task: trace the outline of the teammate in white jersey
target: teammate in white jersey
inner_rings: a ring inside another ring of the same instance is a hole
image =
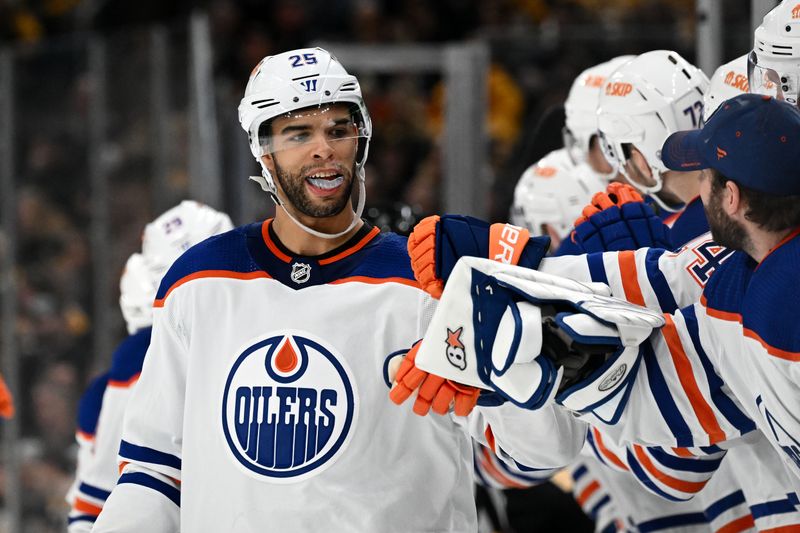
[[[572,228],[572,222],[580,215],[580,211],[593,194],[603,189],[608,181],[616,177],[616,172],[604,158],[597,138],[597,118],[596,111],[599,94],[607,77],[620,65],[629,60],[634,56],[621,56],[589,68],[576,77],[564,105],[566,123],[563,131],[564,147],[553,151],[524,171],[516,186],[511,212],[511,223],[530,229],[532,235],[548,235],[551,239],[551,252],[557,254],[578,252],[567,239]]]
[[[791,105],[756,95],[742,95],[724,103],[702,131],[683,132],[669,138],[661,154],[669,168],[714,168],[703,184],[702,196],[716,241],[737,251],[717,260],[714,255],[699,254],[703,247],[692,244],[674,258],[693,251],[697,259],[685,266],[690,275],[704,275],[709,279],[699,302],[665,316],[665,326],[653,334],[634,358],[610,358],[592,372],[591,377],[561,391],[556,400],[623,442],[639,442],[676,448],[682,453],[720,451],[716,445],[749,438],[757,426],[783,458],[790,471],[798,473],[795,406],[799,394],[792,365],[798,348],[791,307],[796,301],[795,267],[800,228],[800,181],[797,176],[800,132],[800,113]],[[656,301],[662,309],[677,308],[674,302],[687,301],[666,284],[665,257],[659,251],[641,250],[576,258],[572,273],[565,257],[545,261],[540,269],[557,266],[558,272],[585,279],[587,267],[590,280],[606,279],[619,294],[634,302]],[[494,291],[474,301],[473,305],[488,305],[482,300],[503,298],[505,287],[526,290],[531,275],[506,267],[508,275],[499,276],[497,267],[472,263],[466,269],[496,269],[484,283],[502,279],[502,287],[493,282]],[[793,489],[768,506],[782,509],[764,525],[752,510],[759,529],[798,525],[795,520],[797,497]],[[660,458],[635,444],[631,453],[649,471]],[[518,331],[514,336],[525,340],[543,327],[535,320],[521,321],[535,332]],[[673,487],[669,477],[659,476],[656,467],[654,482],[662,490],[686,488]],[[753,481],[759,484],[766,465],[758,461]],[[581,336],[582,341],[595,345],[603,336]],[[453,378],[449,370],[438,375]],[[444,298],[436,315],[444,309]],[[773,313],[779,307],[787,312]]]
[[[327,52],[320,49],[301,49],[265,58],[253,71],[240,107],[240,119],[263,175],[257,179],[278,205],[275,218],[235,229],[189,249],[170,269],[157,292],[152,339],[142,372],[126,412],[121,446],[122,474],[92,531],[101,532],[319,531],[474,531],[477,526],[472,490],[473,469],[470,435],[491,443],[499,456],[551,467],[561,466],[579,451],[569,443],[582,439],[584,428],[570,416],[553,409],[534,415],[509,406],[478,408],[465,420],[453,417],[421,418],[392,405],[386,396],[390,363],[424,334],[434,303],[414,280],[404,238],[369,227],[359,218],[364,202],[364,170],[372,126],[357,81]],[[540,447],[528,434],[529,426],[564,435],[566,444],[558,449]],[[456,352],[460,333],[452,331],[449,338]]]
[[[128,260],[120,282],[120,306],[129,334],[115,350],[109,370],[93,381],[81,401],[79,408],[77,439],[80,445],[75,483],[67,498],[71,508],[68,520],[68,532],[75,533],[90,531],[108,496],[117,482],[119,471],[117,456],[121,438],[123,416],[133,387],[139,376],[151,336],[152,306],[160,280],[173,261],[189,247],[213,235],[232,229],[232,224],[228,216],[202,204],[187,200],[167,211],[145,227],[142,239],[144,254],[134,253]]]

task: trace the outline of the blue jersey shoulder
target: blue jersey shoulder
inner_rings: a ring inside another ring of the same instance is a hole
[[[414,277],[407,249],[407,238],[393,233],[388,232],[379,234],[366,246],[361,254],[354,254],[353,261],[357,262],[349,275],[377,278],[384,278],[397,277],[414,281]]]
[[[703,292],[707,306],[711,309],[728,313],[742,314],[743,298],[753,272],[754,263],[745,252],[735,251],[722,264],[718,266],[710,277]]]
[[[743,326],[754,332],[771,347],[790,352],[800,352],[800,324],[797,319],[800,314],[800,274],[797,266],[800,262],[800,235],[795,237],[774,250],[755,269],[743,303]]]
[[[252,226],[260,227],[261,223],[255,223],[248,226],[241,226],[225,233],[214,236],[190,248],[175,261],[162,280],[156,296],[157,300],[162,299],[173,285],[180,280],[195,273],[211,270],[221,270],[245,273],[256,271],[260,268],[255,264],[247,250],[247,235]]]
[[[676,219],[669,231],[670,241],[677,250],[690,241],[709,231],[709,225],[705,213],[702,202],[699,197],[691,201]]]
[[[113,355],[109,378],[110,380],[115,381],[126,382],[141,372],[145,355],[150,343],[152,328],[148,327],[139,330],[122,341],[118,346]]]
[[[80,432],[90,435],[94,435],[98,421],[102,405],[103,398],[109,378],[109,373],[107,372],[98,376],[92,380],[81,397],[78,405],[77,428]]]

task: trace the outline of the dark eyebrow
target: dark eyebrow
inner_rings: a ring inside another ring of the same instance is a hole
[[[295,131],[302,131],[311,129],[311,125],[304,125],[300,124],[302,125],[289,125],[285,127],[281,130],[280,134],[284,134]]]
[[[280,133],[281,135],[286,134],[291,132],[302,131],[306,131],[312,128],[309,124],[295,124],[293,125],[288,125],[281,130]],[[333,126],[338,126],[351,123],[353,119],[349,118],[343,118],[337,119],[333,121]]]

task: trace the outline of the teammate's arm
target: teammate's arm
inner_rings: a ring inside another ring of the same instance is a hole
[[[179,529],[179,518],[182,441],[187,342],[184,328],[177,317],[179,303],[174,297],[154,309],[154,321],[152,338],[138,383],[134,389],[125,413],[119,456],[121,463],[121,474],[92,531],[102,533],[121,533],[146,531],[156,533],[173,533]]]

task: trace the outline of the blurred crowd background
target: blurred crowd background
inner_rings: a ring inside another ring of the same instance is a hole
[[[62,532],[66,510],[64,498],[73,474],[76,402],[86,383],[109,362],[111,353],[98,356],[92,331],[100,317],[114,343],[125,337],[124,324],[114,302],[124,260],[139,247],[143,225],[189,193],[190,144],[198,135],[187,116],[189,15],[202,11],[209,22],[223,180],[222,203],[238,225],[249,222],[227,204],[255,166],[243,170],[231,164],[230,152],[247,148],[245,134],[237,126],[236,109],[251,69],[263,56],[320,41],[367,45],[480,41],[490,48],[488,132],[491,189],[486,208],[493,221],[506,218],[515,182],[524,169],[560,142],[557,114],[574,77],[586,67],[618,55],[669,47],[694,61],[697,23],[694,0],[275,0],[219,0],[204,2],[41,0],[0,0],[0,49],[10,55],[13,66],[13,143],[17,260],[15,276],[18,301],[16,333],[20,380],[15,391],[21,433],[24,533]],[[359,76],[375,126],[368,167],[367,215],[382,226],[407,231],[415,219],[441,209],[439,148],[444,104],[441,76],[397,73],[376,75],[352,72]],[[148,80],[154,27],[166,37],[168,95],[165,114],[168,160],[160,161],[165,177],[153,192],[153,129]],[[108,175],[107,213],[109,243],[102,275],[92,258],[91,219],[93,214],[91,168],[100,162]],[[719,0],[723,15],[723,61],[740,55],[751,47],[750,2]],[[90,128],[92,84],[89,44],[93,38],[105,42],[107,127],[97,143]],[[249,190],[260,217],[270,216],[270,201],[251,182]],[[96,304],[97,280],[105,280],[110,297],[105,306]]]

